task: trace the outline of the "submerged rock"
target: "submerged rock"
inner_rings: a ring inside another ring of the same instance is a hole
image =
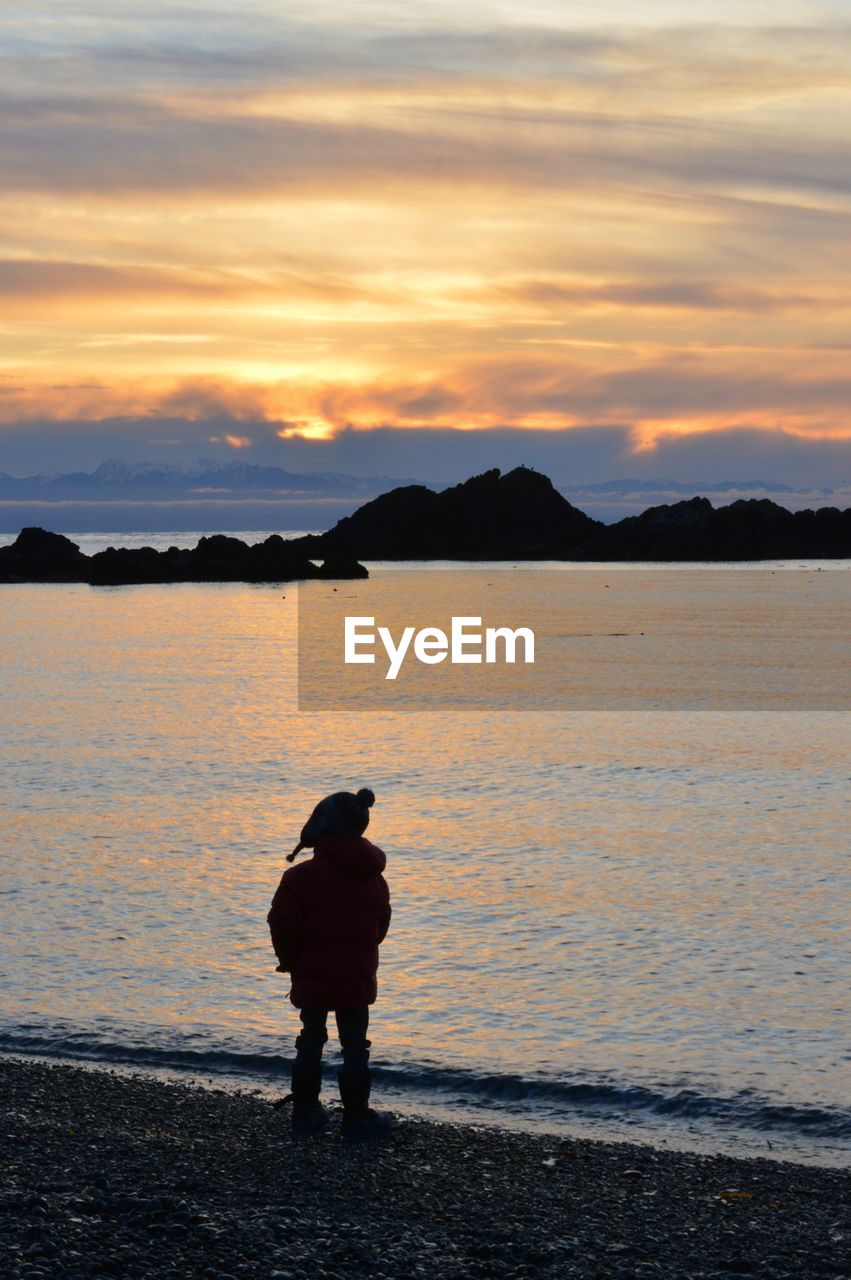
[[[318,572],[319,577],[325,579],[357,579],[368,578],[369,574],[367,569],[355,559],[344,557],[331,557],[322,564]]]

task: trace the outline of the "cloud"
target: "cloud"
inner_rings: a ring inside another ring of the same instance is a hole
[[[847,294],[819,295],[814,293],[771,291],[700,280],[618,280],[595,282],[576,281],[568,282],[552,279],[522,281],[495,287],[493,292],[506,299],[559,309],[565,306],[598,306],[678,310],[746,312],[758,314],[827,307],[843,309],[851,304]]]
[[[213,444],[219,444],[223,443],[234,449],[240,450],[250,448],[254,442],[250,436],[239,436],[231,433],[227,433],[223,436],[213,436],[209,437],[209,442]]]
[[[586,422],[631,421],[635,436],[645,441],[669,428],[687,432],[711,425],[721,428],[752,418],[756,426],[771,427],[781,418],[802,433],[851,436],[851,428],[845,408],[851,391],[851,377],[844,370],[848,352],[824,353],[819,365],[815,352],[787,353],[785,368],[772,356],[745,349],[738,352],[691,351],[599,368],[572,355],[498,356],[450,370],[433,382],[423,379],[411,383],[376,380],[361,386],[339,385],[302,391],[302,401],[336,430],[348,423],[367,427],[382,424],[406,427],[426,425],[571,427]],[[286,401],[286,390],[277,395]]]
[[[779,425],[800,436],[851,438],[846,406],[851,395],[846,347],[790,349],[782,353],[732,345],[728,348],[643,353],[624,361],[617,348],[588,354],[581,348],[551,346],[533,354],[499,353],[450,361],[441,373],[404,378],[384,371],[355,380],[308,378],[251,383],[226,377],[193,377],[174,381],[147,379],[109,383],[20,384],[7,379],[0,403],[0,419],[8,422],[139,417],[233,424],[262,420],[284,440],[296,435],[333,436],[349,426],[368,431],[382,425],[407,430],[418,427],[557,429],[595,424],[628,423],[636,444],[645,448],[658,437],[746,425],[768,431]]]
[[[382,303],[396,301],[398,296],[388,289],[377,289],[366,280],[350,279],[319,269],[311,273],[268,269],[259,273],[242,273],[220,269],[196,270],[190,265],[167,268],[150,264],[110,264],[106,262],[66,261],[55,259],[25,259],[0,259],[0,297],[6,307],[32,301],[83,300],[88,307],[99,300],[111,306],[117,300],[128,302],[140,300],[182,300],[191,303],[242,302],[259,304],[327,300],[334,303],[357,301]]]
[[[621,477],[652,479],[661,476],[695,485],[737,479],[831,488],[851,484],[851,444],[846,440],[804,438],[777,428],[772,431],[742,428],[658,437],[652,450],[637,450],[629,425],[597,425],[558,431],[496,428],[472,431],[444,428],[354,430],[348,427],[331,439],[278,438],[266,422],[245,422],[245,434],[254,444],[244,452],[247,461],[276,464],[294,472],[336,472],[363,476],[387,475],[450,483],[497,465],[505,469],[522,464],[536,467],[567,487]],[[171,461],[189,465],[206,456],[233,457],[227,444],[210,445],[210,425],[176,418],[157,424],[163,434],[152,434],[151,420],[128,418],[97,423],[65,422],[59,432],[55,424],[43,423],[0,427],[0,469],[19,475],[43,471],[48,457],[53,470],[93,469],[107,457],[122,457],[134,461]]]
[[[83,193],[160,195],[294,193],[430,184],[571,191],[624,184],[637,190],[674,186],[679,190],[845,194],[847,132],[836,109],[851,91],[847,57],[851,36],[849,24],[726,29],[722,26],[579,30],[480,23],[437,30],[408,22],[396,30],[345,21],[307,23],[268,16],[261,25],[233,24],[207,9],[204,41],[189,21],[163,24],[157,37],[140,43],[135,23],[126,37],[74,39],[67,27],[6,64],[0,159],[8,188]],[[51,80],[44,77],[44,55],[50,56]]]
[[[151,267],[122,267],[75,261],[27,259],[0,259],[0,297],[5,300],[77,297],[91,298],[100,296],[109,299],[119,296],[169,296],[190,295],[204,298],[233,295],[239,290],[235,281],[197,279],[187,272],[167,271]]]
[[[335,193],[341,190],[390,190],[426,184],[465,190],[483,187],[566,192],[621,186],[641,191],[669,187],[680,193],[739,191],[840,196],[851,192],[851,179],[843,162],[848,141],[841,135],[770,134],[760,122],[713,117],[661,118],[645,111],[629,117],[568,108],[537,111],[534,86],[527,90],[529,101],[489,113],[439,104],[439,86],[432,87],[437,102],[430,111],[418,103],[391,102],[376,114],[368,92],[361,106],[356,90],[347,97],[345,119],[304,119],[298,103],[290,110],[285,96],[269,118],[209,107],[197,115],[188,104],[170,106],[122,99],[86,100],[58,105],[50,101],[6,101],[0,144],[2,189],[108,195],[158,195],[227,194],[237,199],[272,193]],[[496,102],[511,89],[498,83],[488,87]]]
[[[544,428],[577,460],[592,458],[579,433],[596,431],[612,466],[612,430],[636,465],[656,450],[682,458],[675,440],[744,431],[821,441],[850,435],[847,376],[850,24],[754,22],[666,25],[652,5],[627,27],[621,7],[528,9],[522,25],[478,2],[436,17],[390,6],[363,16],[332,2],[295,21],[273,0],[252,0],[237,13],[218,1],[153,4],[142,22],[130,4],[83,2],[60,14],[51,4],[0,17],[9,57],[0,64],[0,286],[5,379],[0,380],[1,446],[20,459],[27,429],[100,455],[172,439],[164,450],[204,450],[211,436],[240,440],[244,457],[301,447],[340,452],[354,427],[361,459],[392,432],[433,430],[433,465],[485,457],[488,438],[511,457]]]

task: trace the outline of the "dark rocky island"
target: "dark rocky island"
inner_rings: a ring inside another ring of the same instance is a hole
[[[91,556],[83,555],[76,544],[66,537],[36,528],[26,528],[9,548],[0,548],[0,582],[87,583],[97,586],[191,582],[240,582],[265,583],[312,579],[344,579],[368,577],[365,567],[339,553],[330,553],[319,567],[292,543],[275,534],[255,546],[221,534],[202,538],[192,550],[172,547],[162,552],[150,547],[134,549],[108,549]]]
[[[766,559],[851,558],[851,509],[825,508],[792,512],[768,499],[739,500],[715,510],[705,496],[672,504],[653,507],[635,517],[629,517],[611,526],[600,526],[591,538],[573,549],[570,559],[595,561],[746,561]]]
[[[373,559],[507,559],[569,558],[572,549],[588,540],[602,525],[570,504],[545,476],[522,466],[503,475],[495,469],[439,492],[420,485],[403,486],[372,500],[324,534],[305,536],[294,544],[313,555],[350,554],[353,547],[361,548],[359,555]]]
[[[96,585],[192,582],[278,582],[312,578],[348,578],[368,576],[360,560],[527,560],[712,562],[774,559],[851,558],[851,509],[825,508],[792,512],[768,499],[737,501],[716,509],[705,496],[659,506],[607,526],[578,510],[541,474],[522,466],[504,474],[495,469],[439,492],[420,485],[401,486],[367,503],[325,533],[287,540],[276,534],[253,546],[223,534],[202,538],[194,549],[109,549],[87,558],[70,539],[39,529],[24,529],[11,547],[0,549],[0,582],[86,582]]]
[[[782,558],[851,558],[851,509],[828,508],[793,513],[769,500],[740,500],[716,510],[705,496],[653,508],[608,526],[582,513],[558,492],[547,477],[522,466],[504,475],[495,469],[439,493],[420,486],[404,486],[372,500],[324,534],[306,536],[292,544],[312,556],[339,555],[369,559],[503,559],[601,561],[737,561]]]

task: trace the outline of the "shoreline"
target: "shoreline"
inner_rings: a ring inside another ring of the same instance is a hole
[[[701,1155],[650,1147],[401,1118],[392,1136],[379,1145],[346,1145],[339,1138],[339,1115],[320,1139],[292,1141],[286,1113],[253,1096],[66,1064],[45,1064],[3,1057],[0,1061],[3,1106],[0,1207],[0,1270],[4,1276],[88,1280],[97,1276],[336,1280],[375,1275],[391,1280],[460,1280],[469,1276],[689,1280],[741,1276],[781,1280],[826,1280],[847,1274],[849,1171],[767,1159]]]
[[[708,1117],[674,1118],[628,1110],[609,1115],[577,1105],[567,1114],[557,1114],[541,1106],[488,1105],[470,1096],[441,1091],[435,1094],[404,1086],[387,1074],[386,1064],[377,1059],[372,1065],[376,1104],[401,1117],[454,1127],[480,1129],[558,1141],[581,1140],[696,1155],[765,1160],[809,1167],[844,1170],[851,1168],[851,1148],[846,1140],[817,1142],[805,1133],[769,1132],[714,1123]],[[92,1056],[0,1046],[0,1060],[47,1066],[72,1066],[84,1071],[103,1072],[122,1079],[139,1079],[255,1099],[270,1105],[288,1092],[289,1068],[281,1072],[222,1071],[216,1067]],[[331,1052],[325,1060],[323,1101],[332,1105],[338,1102],[334,1081],[340,1062]]]

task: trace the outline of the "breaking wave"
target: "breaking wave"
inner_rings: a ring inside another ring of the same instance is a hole
[[[493,1115],[534,1116],[564,1123],[581,1116],[614,1121],[630,1117],[688,1123],[703,1121],[719,1127],[827,1141],[851,1139],[851,1112],[838,1108],[792,1105],[762,1097],[748,1088],[722,1097],[673,1084],[639,1084],[600,1077],[548,1078],[505,1073],[486,1073],[434,1064],[393,1063],[378,1057],[372,1060],[376,1082],[391,1091],[428,1101],[471,1108]],[[81,1030],[20,1027],[0,1031],[0,1052],[184,1073],[197,1077],[287,1084],[291,1059],[271,1052],[165,1046],[106,1038]]]

